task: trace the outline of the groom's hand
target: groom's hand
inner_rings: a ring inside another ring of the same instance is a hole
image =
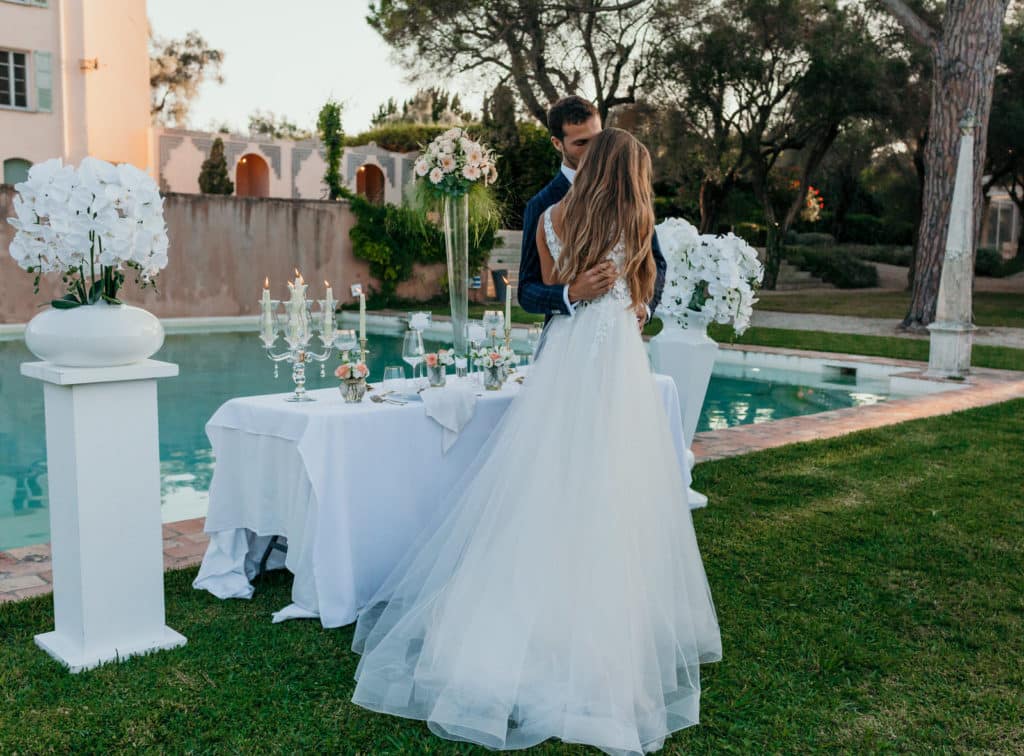
[[[635,306],[634,311],[639,328],[642,332],[648,320],[649,314],[648,306],[643,303]]]
[[[605,261],[580,274],[569,286],[568,296],[571,302],[586,301],[593,300],[609,291],[614,284],[618,274],[614,263],[610,261]]]

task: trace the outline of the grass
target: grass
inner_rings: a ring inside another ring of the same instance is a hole
[[[839,333],[751,327],[741,336],[735,336],[731,328],[714,325],[709,330],[709,335],[721,344],[732,343],[852,354],[921,361],[928,361],[929,343],[927,339],[915,339]],[[983,345],[974,345],[972,349],[972,366],[1012,370],[1024,370],[1024,350],[1006,347]]]
[[[701,724],[668,740],[666,754],[696,753],[938,751],[1024,753],[1024,511],[1020,473],[1024,467],[1024,400],[699,465],[695,486],[710,495],[711,506],[694,517],[723,633],[724,660],[704,670]],[[356,656],[349,651],[352,629],[325,630],[313,621],[271,625],[268,615],[291,600],[287,575],[273,573],[251,601],[221,601],[190,588],[194,569],[167,574],[168,623],[189,637],[189,646],[71,677],[32,644],[32,635],[52,628],[51,600],[45,597],[0,606],[0,752],[149,750],[175,752],[322,751],[349,754],[485,754],[479,749],[435,739],[422,723],[372,714],[350,704]],[[536,749],[537,754],[592,753],[585,749],[550,743]]]
[[[778,293],[762,292],[755,308],[760,310],[796,313],[809,313],[880,318],[884,318],[901,321],[907,312],[910,300],[910,293],[898,291],[866,292],[836,290],[825,292],[790,292]],[[981,326],[1024,327],[1024,293],[976,292],[973,297],[975,324]]]

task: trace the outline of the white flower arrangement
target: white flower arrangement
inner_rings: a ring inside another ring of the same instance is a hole
[[[369,374],[369,370],[366,364],[361,361],[353,361],[349,360],[341,363],[335,370],[335,376],[341,380],[354,380],[365,379]]]
[[[436,353],[427,353],[424,357],[424,362],[428,367],[447,366],[453,365],[455,361],[454,350],[439,349]]]
[[[499,367],[510,367],[516,364],[515,353],[502,347],[496,349],[488,348],[484,348],[476,350],[471,350],[470,355],[473,359],[473,364],[478,367],[486,368]]]
[[[56,158],[33,166],[26,181],[14,186],[18,193],[14,200],[16,217],[7,220],[17,232],[10,246],[10,254],[20,267],[35,275],[36,291],[41,273],[58,272],[68,282],[68,294],[53,303],[54,307],[67,309],[103,300],[118,305],[117,293],[124,280],[124,268],[134,268],[143,287],[152,284],[154,276],[167,265],[168,240],[163,213],[163,200],[153,179],[146,173],[128,164],[115,165],[93,158],[85,158],[77,170]]]
[[[491,150],[473,139],[462,128],[453,127],[437,137],[426,147],[414,166],[414,172],[419,177],[427,180],[435,192],[456,197],[464,195],[479,181],[488,186],[497,179],[496,158]]]
[[[692,323],[706,325],[710,323],[731,324],[740,335],[749,327],[758,289],[763,277],[763,267],[754,248],[741,238],[730,233],[725,235],[701,235],[694,226],[680,218],[671,218],[656,226],[657,236],[668,265],[661,308],[686,328]]]

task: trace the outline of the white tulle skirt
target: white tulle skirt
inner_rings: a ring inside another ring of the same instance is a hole
[[[370,710],[426,721],[435,735],[497,749],[520,749],[551,739],[593,745],[610,754],[635,754],[658,749],[668,734],[699,722],[699,665],[722,657],[717,621],[686,499],[686,488],[661,401],[632,314],[610,300],[579,310],[574,318],[558,317],[548,326],[543,349],[522,390],[452,495],[458,500],[423,535],[358,617],[353,649],[361,654],[353,702]]]

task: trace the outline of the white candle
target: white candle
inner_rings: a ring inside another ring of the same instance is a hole
[[[505,291],[506,295],[505,302],[505,324],[506,328],[511,328],[511,313],[512,291],[507,278],[504,278],[506,287]]]
[[[269,277],[267,277],[264,284],[261,302],[262,306],[262,310],[265,314],[270,311],[270,302],[271,304],[269,285]]]
[[[361,340],[366,339],[366,304],[365,295],[360,291],[359,298],[359,326],[360,338]]]
[[[325,338],[329,338],[333,336],[335,319],[334,318],[335,303],[333,297],[333,292],[329,282],[325,281],[326,291],[322,316],[323,318],[323,331]]]

